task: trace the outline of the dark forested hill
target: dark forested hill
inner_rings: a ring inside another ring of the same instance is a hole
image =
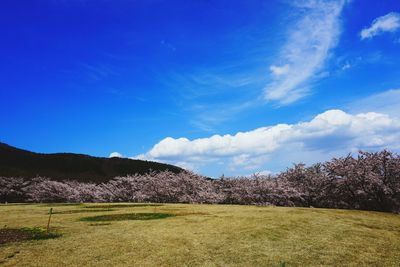
[[[159,171],[169,170],[176,173],[183,171],[181,168],[171,165],[148,161],[127,159],[128,158],[102,158],[79,154],[66,153],[44,154],[36,153],[16,148],[0,142],[0,176],[9,177],[17,177],[32,178],[37,176],[48,177],[55,180],[63,180],[67,179],[85,182],[102,182],[118,176],[137,173],[142,174],[149,172],[151,170],[158,172]]]

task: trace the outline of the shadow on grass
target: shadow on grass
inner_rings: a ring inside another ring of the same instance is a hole
[[[89,217],[85,217],[80,219],[80,221],[96,222],[97,221],[113,221],[134,220],[147,220],[162,219],[175,216],[176,215],[171,214],[161,213],[129,213],[127,214],[122,214],[104,215]]]
[[[111,223],[90,223],[89,226],[104,226],[111,225]]]
[[[33,203],[0,203],[0,207],[5,206],[20,206],[29,205],[33,205]]]
[[[43,204],[40,206],[49,207],[55,207],[70,206],[80,206],[84,204],[82,203],[45,203],[47,204]]]
[[[88,205],[84,207],[87,208],[102,209],[109,208],[120,208],[137,207],[150,207],[165,206],[162,204],[151,204],[143,203],[139,203],[137,204],[113,204],[95,205]]]
[[[30,228],[22,228],[18,229],[12,228],[6,228],[0,229],[0,245],[6,244],[8,243],[25,241],[30,240],[40,240],[51,239],[56,238],[61,236],[61,234],[57,232],[47,232],[45,228],[37,227],[34,227]]]
[[[99,212],[104,212],[113,211],[116,209],[76,209],[78,210],[74,210],[56,211],[52,211],[52,214],[71,214],[82,213]],[[46,213],[49,214],[49,212]]]

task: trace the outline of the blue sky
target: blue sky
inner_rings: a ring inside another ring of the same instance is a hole
[[[123,156],[173,163],[209,176],[229,175],[245,175],[257,172],[277,172],[296,162],[312,163],[363,149],[372,151],[384,148],[400,151],[400,30],[400,2],[390,0],[375,1],[357,0],[252,1],[72,0],[33,0],[29,1],[6,1],[0,5],[0,141],[22,148],[39,152],[73,152],[107,157],[114,151]]]

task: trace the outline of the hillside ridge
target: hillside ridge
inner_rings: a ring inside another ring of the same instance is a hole
[[[124,158],[113,158],[97,157],[84,154],[66,153],[38,153],[14,147],[0,141],[0,176],[9,177],[14,177],[33,178],[39,176],[52,178],[54,180],[74,180],[82,182],[94,182],[98,183],[107,181],[117,176],[123,176],[136,173],[143,174],[152,171],[158,172],[168,170],[177,173],[185,170],[176,166],[156,162]]]

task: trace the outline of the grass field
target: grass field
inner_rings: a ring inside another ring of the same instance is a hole
[[[34,240],[0,245],[0,265],[7,266],[280,266],[283,262],[288,266],[400,266],[400,215],[374,212],[318,209],[219,205],[196,205],[168,204],[160,206],[131,205],[123,206],[98,204],[98,212],[94,203],[80,205],[53,205],[52,231],[62,233],[61,237],[43,240]],[[0,205],[0,228],[46,227],[50,205]],[[133,213],[147,213],[137,216]],[[161,213],[154,216],[148,213]]]

